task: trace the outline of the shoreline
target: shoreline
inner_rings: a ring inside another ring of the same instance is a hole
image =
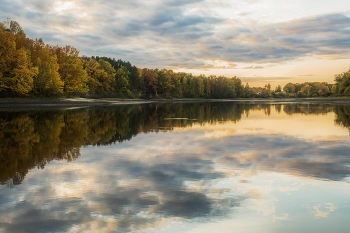
[[[60,109],[81,108],[86,107],[103,106],[120,105],[137,104],[160,103],[179,103],[214,102],[232,102],[253,104],[284,103],[311,103],[334,104],[350,104],[350,98],[279,98],[259,99],[255,98],[251,99],[184,99],[152,99],[148,100],[140,99],[120,99],[116,100],[110,99],[99,99],[77,98],[40,99],[20,98],[0,98],[0,111],[13,110]]]

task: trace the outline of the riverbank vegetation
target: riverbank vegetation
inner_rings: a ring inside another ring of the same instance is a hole
[[[244,85],[240,79],[236,77],[196,75],[164,69],[157,69],[139,68],[128,62],[107,57],[92,57],[80,56],[79,50],[69,45],[62,47],[45,44],[42,39],[31,39],[27,37],[19,24],[14,20],[7,25],[0,23],[0,97],[80,97],[101,98],[105,97],[124,98],[212,98],[216,99],[225,98],[275,98],[298,97],[302,98],[309,97],[350,96],[350,70],[341,74],[336,75],[334,85],[323,82],[287,83],[284,87],[278,86],[273,90],[269,83],[262,87],[250,87],[248,83]]]

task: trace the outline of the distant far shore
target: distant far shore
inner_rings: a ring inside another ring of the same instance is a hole
[[[192,99],[115,99],[111,98],[105,99],[72,98],[45,99],[23,98],[0,98],[0,112],[6,110],[21,110],[44,109],[61,109],[85,107],[99,106],[116,105],[136,104],[157,103],[183,103],[206,102],[231,102],[252,103],[250,104],[259,103],[261,104],[266,103],[312,103],[335,104],[350,104],[350,98],[329,97],[327,98],[271,98],[229,99],[202,99],[198,98]]]

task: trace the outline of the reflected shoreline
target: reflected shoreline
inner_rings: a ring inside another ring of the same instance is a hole
[[[284,104],[213,102],[209,103],[147,104],[106,106],[65,110],[51,110],[12,112],[0,112],[0,230],[6,232],[163,232],[202,232],[213,222],[216,227],[208,232],[221,232],[237,229],[237,224],[257,222],[251,232],[258,232],[262,229],[272,232],[276,229],[280,232],[306,232],[319,226],[318,232],[348,232],[341,230],[348,217],[350,173],[349,138],[347,133],[350,125],[350,105],[308,104]],[[241,225],[240,231],[246,231],[247,225]],[[190,227],[185,231],[184,225]],[[224,224],[230,222],[230,227]]]
[[[141,133],[160,132],[166,132],[171,131],[175,128],[182,128],[191,127],[195,124],[203,125],[229,122],[238,123],[244,116],[249,117],[250,111],[262,111],[265,115],[270,116],[272,108],[278,113],[282,111],[288,115],[300,114],[307,115],[326,114],[333,111],[337,117],[333,120],[336,124],[348,129],[350,128],[350,105],[309,104],[304,103],[272,104],[263,102],[256,104],[246,103],[222,102],[209,102],[166,104],[156,103],[148,104],[107,106],[76,109],[70,110],[49,110],[16,112],[0,112],[0,172],[0,183],[12,187],[20,184],[30,169],[36,168],[44,168],[46,164],[53,160],[59,160],[72,161],[80,157],[80,148],[87,145],[100,146],[109,145],[129,140]]]

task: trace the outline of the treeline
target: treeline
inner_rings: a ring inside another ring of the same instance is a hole
[[[248,83],[243,85],[241,79],[235,77],[195,75],[163,69],[140,69],[127,62],[106,57],[85,57],[79,55],[79,50],[69,45],[63,47],[47,45],[40,39],[34,39],[27,38],[20,25],[15,21],[10,21],[9,25],[0,24],[0,97],[23,97],[28,96],[39,97],[76,96],[97,98],[104,97],[133,98],[258,98],[309,97],[325,97],[333,95],[350,95],[350,71],[335,76],[335,84],[329,84],[324,82],[302,83],[289,83],[283,87],[277,86],[274,90],[269,83],[262,87],[250,87]]]
[[[210,98],[234,98],[243,96],[241,80],[236,77],[232,78],[211,76],[207,77],[203,75],[197,76],[187,73],[176,73],[171,70],[138,68],[125,61],[104,57],[81,57],[77,49],[68,45],[63,47],[46,45],[41,38],[33,40],[28,38],[17,22],[11,21],[10,26],[0,25],[0,96],[4,97],[13,96],[36,96],[40,97],[71,96],[145,98],[195,98],[199,97]]]
[[[311,97],[327,97],[332,95],[333,94],[331,90],[333,85],[325,82],[306,82],[301,84],[297,83],[290,83],[286,84],[283,88],[283,92],[276,92],[276,95],[279,96],[296,97],[300,98]]]
[[[326,82],[315,82],[293,83],[287,83],[283,88],[279,85],[273,90],[270,84],[267,84],[263,87],[250,87],[247,83],[244,88],[243,93],[244,93],[243,97],[250,98],[267,98],[271,97],[276,98],[297,98],[318,97],[341,96],[350,96],[350,70],[341,74],[335,75],[335,84],[329,84]]]

